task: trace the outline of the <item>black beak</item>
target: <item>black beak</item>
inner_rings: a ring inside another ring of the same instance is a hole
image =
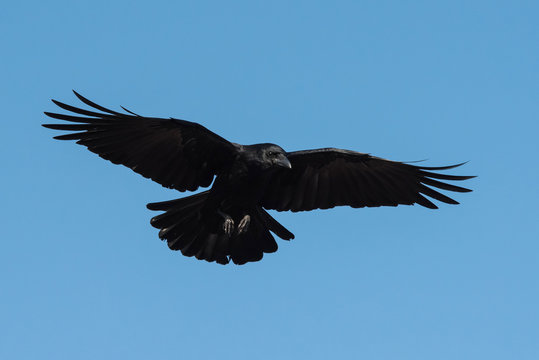
[[[292,168],[292,166],[289,160],[285,157],[278,159],[275,164],[278,166],[290,169]]]

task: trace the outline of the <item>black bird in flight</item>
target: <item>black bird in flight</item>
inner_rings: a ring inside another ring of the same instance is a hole
[[[170,249],[179,250],[185,255],[212,262],[243,264],[261,259],[264,254],[277,251],[277,244],[271,232],[285,240],[293,239],[294,235],[267,213],[266,209],[295,212],[330,208],[347,205],[355,208],[419,204],[432,210],[438,207],[424,196],[449,204],[459,203],[432,188],[458,192],[472,191],[439,180],[465,180],[474,177],[440,174],[439,170],[451,169],[463,164],[440,167],[427,167],[392,161],[353,151],[331,148],[287,152],[277,145],[268,143],[249,145],[242,145],[230,142],[199,124],[179,119],[143,117],[124,108],[125,114],[102,107],[75,92],[77,98],[94,110],[86,110],[52,100],[58,106],[72,114],[44,112],[51,118],[68,121],[64,124],[43,124],[47,128],[73,132],[55,137],[60,140],[75,140],[103,158],[115,164],[121,164],[165,187],[182,191],[193,191],[213,184],[210,189],[184,198],[147,204],[148,209],[165,211],[151,219],[151,225],[160,230],[159,237],[167,242]]]

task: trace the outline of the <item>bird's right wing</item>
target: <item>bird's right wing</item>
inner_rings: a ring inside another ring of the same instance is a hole
[[[54,137],[60,140],[75,140],[103,158],[117,164],[125,165],[134,171],[166,187],[181,191],[192,190],[210,185],[215,175],[232,161],[236,152],[236,146],[199,124],[179,119],[165,119],[139,116],[124,108],[128,113],[119,113],[96,104],[75,92],[75,94],[81,101],[99,112],[82,109],[52,100],[58,107],[78,115],[44,112],[49,117],[70,122],[69,124],[44,124],[43,126],[51,129],[72,131],[76,132]]]
[[[465,180],[474,177],[441,174],[436,171],[454,168],[462,164],[442,167],[423,167],[375,157],[368,154],[333,148],[320,149],[291,152],[287,156],[293,168],[278,170],[270,180],[261,203],[265,209],[300,211],[331,208],[337,206],[368,207],[407,205],[417,204],[434,209],[438,207],[423,195],[450,204],[459,204],[456,201],[430,187],[457,192],[467,192],[471,190],[436,180]]]

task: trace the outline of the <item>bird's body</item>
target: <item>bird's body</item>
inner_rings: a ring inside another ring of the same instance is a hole
[[[460,165],[441,167],[422,167],[378,158],[367,154],[333,148],[288,152],[274,144],[243,145],[232,143],[206,129],[202,125],[183,120],[142,117],[125,109],[128,113],[120,113],[102,107],[75,93],[81,101],[99,111],[81,109],[55,101],[56,105],[77,115],[46,113],[50,117],[71,122],[71,124],[45,124],[50,129],[76,131],[69,134],[57,136],[60,140],[75,140],[103,158],[126,166],[166,187],[184,191],[212,185],[210,190],[179,199],[148,204],[148,209],[166,211],[151,220],[152,226],[161,229],[159,235],[174,250],[181,250],[184,255],[225,264],[231,260],[237,264],[260,260],[263,254],[276,251],[277,245],[271,233],[287,241],[295,236],[269,215],[265,209],[300,211],[331,208],[337,206],[367,207],[409,205],[416,203],[429,208],[437,208],[425,195],[445,203],[458,204],[454,200],[436,191],[432,187],[450,191],[465,192],[471,191],[439,180],[464,180],[472,177],[441,174],[433,171],[450,169]]]

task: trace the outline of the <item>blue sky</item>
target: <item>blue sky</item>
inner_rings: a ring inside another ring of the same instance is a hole
[[[2,121],[0,148],[2,153],[0,281],[0,358],[9,359],[149,359],[328,359],[539,359],[539,227],[538,222],[539,46],[538,3],[534,1],[335,1],[177,1],[173,2],[29,1],[5,4],[0,15],[2,53],[0,57]],[[200,123],[232,141],[241,143],[274,142],[289,150],[334,146],[404,161],[424,159],[432,166],[470,161],[454,173],[480,176],[465,183],[474,193],[454,195],[462,204],[433,211],[416,206],[381,209],[337,209],[296,214],[273,213],[297,238],[290,242],[278,241],[279,251],[247,266],[208,264],[169,250],[150,225],[146,203],[184,196],[103,160],[74,143],[52,141],[52,131],[38,126],[46,120],[41,112],[56,110],[49,98],[76,104],[71,88],[108,107],[125,106],[144,115],[180,117]]]

